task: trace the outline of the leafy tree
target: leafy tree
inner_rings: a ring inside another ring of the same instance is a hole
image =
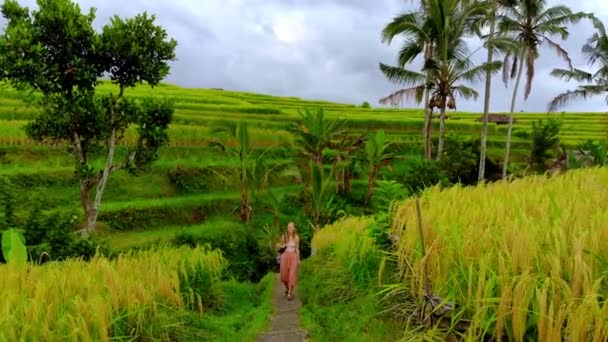
[[[365,199],[365,205],[369,204],[373,194],[376,179],[382,167],[388,165],[390,166],[390,162],[397,158],[396,156],[388,151],[390,143],[386,141],[384,130],[379,130],[374,133],[369,133],[365,148],[365,163],[368,169],[368,178],[367,191]]]
[[[572,90],[559,95],[550,102],[548,110],[552,112],[572,101],[580,99],[586,99],[591,96],[606,95],[606,103],[608,106],[608,35],[605,27],[603,23],[597,19],[593,19],[593,23],[596,31],[583,47],[582,51],[586,58],[589,65],[594,65],[599,64],[599,69],[594,72],[589,72],[578,69],[569,70],[559,69],[553,70],[552,75],[556,77],[567,81],[574,80],[588,84],[579,86],[576,90]]]
[[[136,174],[156,158],[158,149],[168,142],[167,128],[171,120],[173,111],[172,105],[166,101],[134,100],[125,96],[125,90],[141,83],[156,85],[170,72],[168,62],[174,59],[176,42],[168,38],[164,29],[154,24],[155,18],[144,13],[130,19],[112,18],[110,24],[104,26],[101,33],[95,31],[92,24],[95,17],[94,8],[84,14],[78,5],[69,0],[38,0],[39,11],[30,11],[13,0],[5,0],[1,11],[8,24],[0,37],[0,76],[17,88],[30,90],[40,94],[38,117],[25,128],[29,137],[40,142],[65,142],[76,163],[76,173],[80,180],[80,197],[86,218],[85,234],[94,230],[106,185],[111,174],[124,168]],[[116,162],[116,148],[131,125],[137,126],[138,138],[135,146],[130,146],[124,160]],[[118,92],[102,96],[96,94],[96,88],[102,76],[107,76],[118,88]],[[91,163],[94,156],[103,153],[106,162],[101,170],[95,170]]]
[[[553,35],[565,39],[569,36],[567,25],[576,23],[589,15],[581,12],[574,13],[566,6],[560,5],[549,8],[546,0],[520,0],[517,6],[506,8],[504,13],[498,17],[500,31],[513,35],[519,44],[519,50],[515,53],[506,53],[503,65],[503,79],[506,83],[509,78],[516,78],[511,103],[510,115],[503,164],[502,178],[507,176],[514,116],[517,97],[524,69],[526,69],[526,82],[524,88],[524,100],[528,98],[532,89],[532,84],[535,74],[535,63],[540,54],[540,45],[545,44],[556,51],[558,56],[567,62],[571,70],[572,63],[566,50],[553,40]]]
[[[250,134],[247,121],[231,122],[216,123],[211,129],[211,134],[216,134],[225,136],[223,140],[216,139],[211,142],[211,145],[218,146],[230,157],[238,161],[237,174],[238,182],[241,193],[241,198],[240,217],[243,222],[249,222],[252,211],[250,200],[250,192],[256,192],[264,189],[268,183],[270,178],[278,165],[270,167],[268,161],[267,154],[270,149],[270,147],[260,152],[252,147]],[[236,148],[230,145],[231,140],[236,140]]]

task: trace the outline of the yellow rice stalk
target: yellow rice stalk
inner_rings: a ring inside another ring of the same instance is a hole
[[[413,289],[422,289],[420,282],[425,262],[433,290],[438,295],[463,306],[468,310],[466,317],[473,320],[471,330],[477,331],[490,324],[495,336],[508,336],[517,341],[532,338],[542,341],[552,341],[567,338],[573,341],[600,340],[608,335],[608,316],[604,298],[608,298],[608,280],[604,280],[608,263],[608,185],[608,168],[599,168],[571,172],[555,177],[535,176],[526,179],[467,188],[456,187],[442,191],[438,188],[429,189],[420,197],[427,256],[420,255],[415,200],[405,200],[393,212],[393,236],[397,237],[400,268],[405,270]]]
[[[210,251],[201,248],[193,249],[183,248],[179,249],[161,248],[161,249],[120,256],[112,261],[102,257],[96,257],[89,262],[70,260],[22,268],[0,265],[0,315],[0,341],[106,341],[110,339],[112,323],[124,314],[131,327],[146,328],[154,324],[162,325],[157,306],[167,306],[179,309],[184,308],[184,301],[180,293],[179,272],[184,268],[200,265],[215,278],[225,266],[225,261],[219,251]]]

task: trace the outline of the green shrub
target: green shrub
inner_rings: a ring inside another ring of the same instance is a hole
[[[377,292],[381,289],[376,286],[381,259],[381,252],[371,236],[371,231],[375,229],[373,220],[361,218],[350,218],[325,227],[316,234],[312,243],[316,253],[303,263],[301,268],[298,291],[303,302],[303,323],[315,340],[324,341],[397,341],[401,333],[401,328],[398,323],[382,313]]]
[[[450,184],[449,180],[446,174],[442,172],[438,164],[435,160],[425,160],[420,158],[410,159],[406,167],[405,173],[401,177],[397,178],[412,194],[418,194],[428,187],[439,185],[445,186]]]
[[[236,223],[224,225],[219,229],[215,227],[202,227],[201,231],[194,233],[180,233],[173,239],[172,243],[179,245],[187,245],[193,247],[200,245],[208,245],[212,248],[221,250],[228,263],[227,273],[226,276],[235,278],[239,280],[259,281],[268,270],[271,265],[262,262],[259,257],[259,247],[254,235],[250,227]]]
[[[219,176],[228,170],[225,168],[188,168],[177,165],[176,167],[168,172],[168,177],[176,192],[184,194],[187,193],[197,193],[206,192],[211,190],[226,189],[226,183],[223,176]]]
[[[99,216],[99,221],[104,223],[109,227],[120,230],[145,229],[161,226],[193,224],[197,224],[203,222],[208,218],[217,214],[224,214],[234,208],[238,203],[233,200],[216,199],[202,202],[182,203],[178,205],[173,205],[146,207],[140,208],[134,207],[108,211],[102,211]]]
[[[548,167],[547,162],[549,159],[555,156],[554,151],[558,150],[560,146],[559,134],[562,126],[562,120],[553,118],[552,118],[547,121],[540,120],[532,123],[532,131],[531,138],[532,146],[529,157],[529,165],[532,170],[536,172],[542,172],[546,171]]]

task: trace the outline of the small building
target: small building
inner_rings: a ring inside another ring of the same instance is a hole
[[[488,114],[488,122],[490,123],[494,123],[498,125],[502,125],[510,123],[509,122],[509,115],[503,114]],[[483,116],[479,118],[475,121],[482,122],[483,122]],[[517,122],[515,118],[514,117],[513,123]]]

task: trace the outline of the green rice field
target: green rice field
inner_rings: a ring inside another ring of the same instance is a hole
[[[160,156],[148,173],[135,177],[123,172],[112,176],[102,206],[101,222],[112,228],[123,229],[138,229],[180,225],[200,224],[204,218],[220,210],[229,211],[238,205],[239,196],[238,189],[232,184],[219,182],[199,193],[180,193],[174,189],[167,176],[174,168],[229,168],[235,166],[235,161],[220,156],[219,152],[208,147],[210,126],[225,121],[246,120],[252,129],[254,147],[272,147],[273,158],[277,163],[290,160],[294,146],[294,137],[286,131],[287,127],[299,118],[298,109],[324,107],[327,117],[345,119],[350,133],[361,133],[375,129],[384,129],[391,141],[418,147],[422,141],[423,113],[422,109],[366,108],[351,104],[344,104],[215,89],[192,89],[163,84],[153,89],[143,86],[129,91],[128,95],[134,97],[158,97],[171,99],[175,106],[174,120],[170,127],[170,144],[160,151]],[[2,86],[0,90],[0,177],[7,177],[20,187],[18,202],[27,206],[37,201],[47,211],[66,210],[79,214],[78,187],[73,175],[73,160],[63,147],[37,144],[26,136],[23,126],[36,115],[36,109],[29,100],[33,95]],[[561,138],[563,144],[572,147],[589,139],[604,139],[608,128],[608,115],[601,113],[565,113]],[[522,161],[530,143],[526,135],[533,121],[559,115],[543,113],[517,113],[513,139],[514,161]],[[478,113],[450,112],[447,124],[448,131],[464,137],[477,138],[481,129]],[[507,126],[490,123],[489,150],[490,157],[498,160],[502,153]],[[111,84],[103,83],[98,87],[101,94],[116,91]],[[124,143],[130,143],[136,138],[136,132],[132,128],[126,135]],[[289,191],[296,193],[302,186],[293,183]],[[151,219],[149,213],[158,211],[157,220]],[[203,212],[197,219],[192,212]],[[163,215],[170,216],[171,220],[162,220]],[[439,130],[435,121],[434,134]],[[96,165],[102,166],[101,158]]]

